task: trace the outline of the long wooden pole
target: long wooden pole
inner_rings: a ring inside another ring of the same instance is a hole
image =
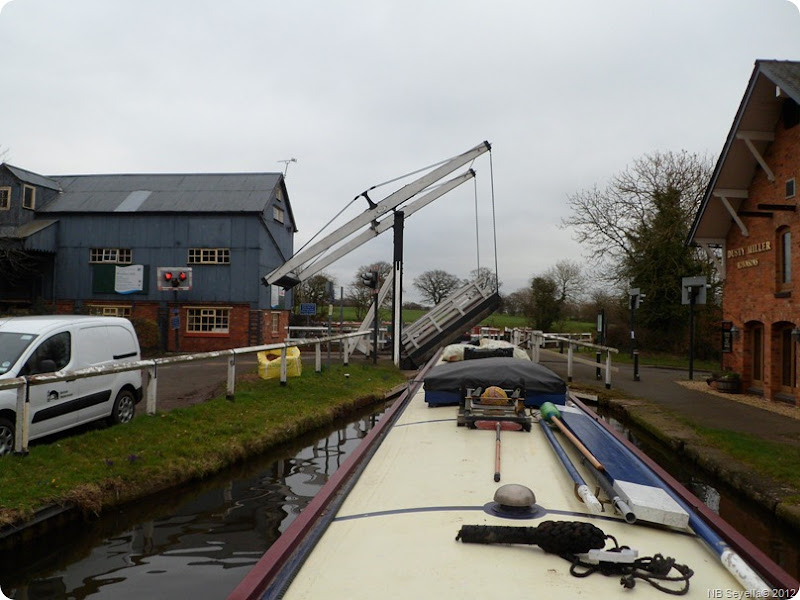
[[[573,433],[564,425],[560,419],[560,413],[556,407],[551,402],[544,402],[540,408],[540,414],[546,421],[555,423],[560,430],[572,443],[576,448],[590,463],[595,468],[600,471],[605,471],[604,467],[597,459]]]
[[[499,483],[500,479],[500,462],[501,444],[500,437],[501,427],[501,423],[498,421],[496,424],[496,445],[495,466],[494,481]]]

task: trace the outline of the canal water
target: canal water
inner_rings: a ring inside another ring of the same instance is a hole
[[[11,598],[30,600],[59,599],[81,600],[85,598],[123,600],[191,597],[200,600],[225,598],[269,547],[288,526],[383,415],[383,405],[336,424],[326,433],[307,436],[257,459],[231,469],[224,474],[128,506],[90,522],[72,525],[11,549],[0,550],[0,588]],[[800,573],[797,535],[785,529],[772,515],[743,499],[703,473],[674,461],[674,456],[640,433],[606,414],[605,418],[793,575]]]
[[[336,425],[327,432],[308,435],[259,458],[229,469],[225,474],[135,503],[90,522],[72,525],[14,548],[0,550],[0,588],[8,597],[27,600],[78,599],[133,600],[171,598],[218,599],[227,597],[265,551],[292,522],[385,412],[383,403]]]

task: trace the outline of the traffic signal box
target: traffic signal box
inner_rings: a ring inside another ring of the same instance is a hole
[[[365,286],[374,290],[378,288],[379,279],[378,275],[378,271],[373,271],[361,273],[361,278],[362,282]]]
[[[159,291],[188,291],[192,289],[192,269],[185,267],[158,267],[157,272],[157,286]]]

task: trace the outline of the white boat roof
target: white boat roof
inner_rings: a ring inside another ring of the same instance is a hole
[[[415,395],[377,451],[283,596],[286,600],[328,598],[366,599],[383,598],[580,598],[607,599],[627,597],[641,599],[668,597],[644,581],[638,581],[634,590],[624,590],[617,576],[592,575],[584,579],[570,575],[570,562],[556,555],[546,553],[537,546],[465,544],[454,540],[462,525],[536,526],[545,520],[590,522],[617,539],[618,543],[638,550],[640,557],[662,554],[690,567],[694,572],[686,598],[711,598],[714,590],[743,590],[742,586],[721,564],[719,558],[695,534],[639,524],[629,524],[612,512],[593,516],[574,493],[574,484],[557,459],[538,423],[529,431],[502,431],[501,436],[501,482],[494,481],[496,431],[456,426],[457,406],[428,408],[422,390]],[[541,518],[521,520],[501,518],[483,510],[501,484],[519,483],[535,491],[537,505],[548,511]],[[580,465],[579,456],[564,439],[563,444],[576,465]],[[581,466],[577,468],[592,488],[595,482]]]

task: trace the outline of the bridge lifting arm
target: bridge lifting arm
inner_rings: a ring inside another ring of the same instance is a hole
[[[392,217],[386,217],[348,241],[303,269],[298,269],[296,273],[299,280],[304,281],[315,275],[340,258],[393,227],[394,223]],[[431,203],[438,198],[452,190],[475,176],[475,172],[471,168],[468,171],[450,180],[406,206],[402,210],[406,218]]]
[[[285,288],[291,288],[311,276],[310,269],[300,273],[301,266],[327,251],[359,230],[375,221],[380,217],[427,188],[442,178],[491,149],[489,142],[484,142],[470,150],[446,161],[425,175],[404,186],[378,203],[373,202],[364,194],[370,205],[368,209],[324,238],[297,253],[281,266],[262,278],[264,285],[279,285]]]

